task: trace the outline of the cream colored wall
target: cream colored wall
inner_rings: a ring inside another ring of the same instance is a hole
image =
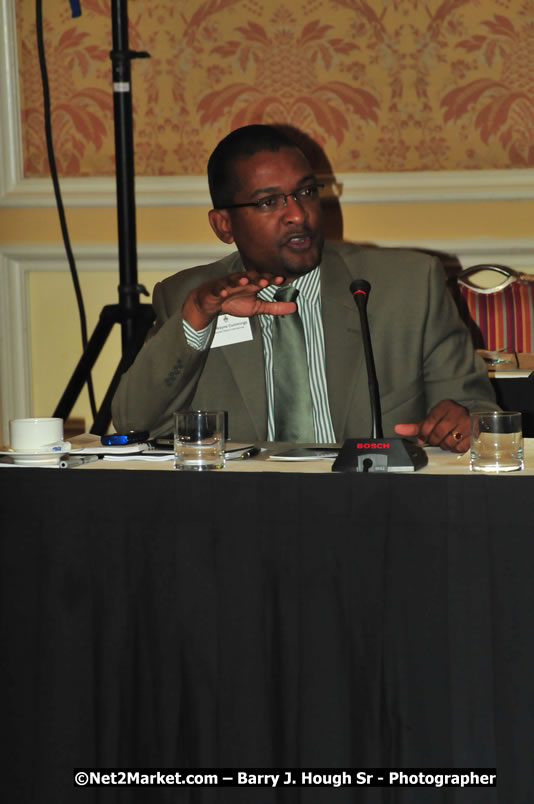
[[[382,203],[342,205],[345,239],[363,241],[412,240],[417,242],[423,239],[490,238],[500,237],[511,239],[532,237],[534,220],[534,201],[490,201],[471,202],[448,202]],[[137,208],[137,227],[138,243],[208,243],[213,245],[216,241],[207,221],[207,207]],[[61,243],[56,211],[52,209],[12,209],[0,207],[0,243]],[[77,244],[117,242],[115,210],[109,208],[97,209],[74,209],[66,210],[73,247]]]
[[[344,238],[350,240],[383,242],[391,240],[419,241],[430,238],[437,240],[464,238],[502,238],[511,240],[532,237],[534,222],[534,200],[505,201],[457,201],[452,202],[372,203],[341,204],[344,227]],[[158,208],[138,207],[136,215],[138,243],[207,243],[213,245],[216,241],[207,221],[208,206],[176,207],[165,206]],[[57,212],[53,209],[28,209],[0,207],[0,243],[61,243]],[[117,243],[115,210],[110,208],[67,208],[67,218],[73,245],[92,243]]]

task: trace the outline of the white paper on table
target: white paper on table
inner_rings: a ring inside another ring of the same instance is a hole
[[[282,461],[313,461],[329,459],[331,460],[337,458],[339,453],[339,449],[335,448],[318,447],[314,448],[295,448],[280,452],[269,456],[269,460]]]

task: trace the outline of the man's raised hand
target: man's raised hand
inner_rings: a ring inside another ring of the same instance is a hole
[[[294,302],[268,302],[257,297],[258,292],[269,285],[284,285],[285,276],[251,271],[233,273],[205,283],[191,291],[184,304],[183,317],[197,331],[206,327],[220,312],[239,317],[248,317],[263,313],[274,315],[286,315],[295,312],[296,306]]]

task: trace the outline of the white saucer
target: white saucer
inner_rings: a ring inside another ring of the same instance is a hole
[[[16,450],[9,448],[0,451],[0,456],[7,456],[13,459],[13,462],[18,465],[57,465],[63,457],[71,451],[71,442],[62,442],[50,447],[39,449],[35,448],[31,450]]]

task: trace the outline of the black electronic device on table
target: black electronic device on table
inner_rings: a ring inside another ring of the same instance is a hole
[[[174,449],[174,436],[171,434],[159,436],[152,439],[150,441],[151,446],[156,449]]]
[[[149,431],[129,431],[128,433],[120,434],[117,433],[101,436],[101,443],[105,446],[120,446],[133,444],[147,442],[149,438]]]

